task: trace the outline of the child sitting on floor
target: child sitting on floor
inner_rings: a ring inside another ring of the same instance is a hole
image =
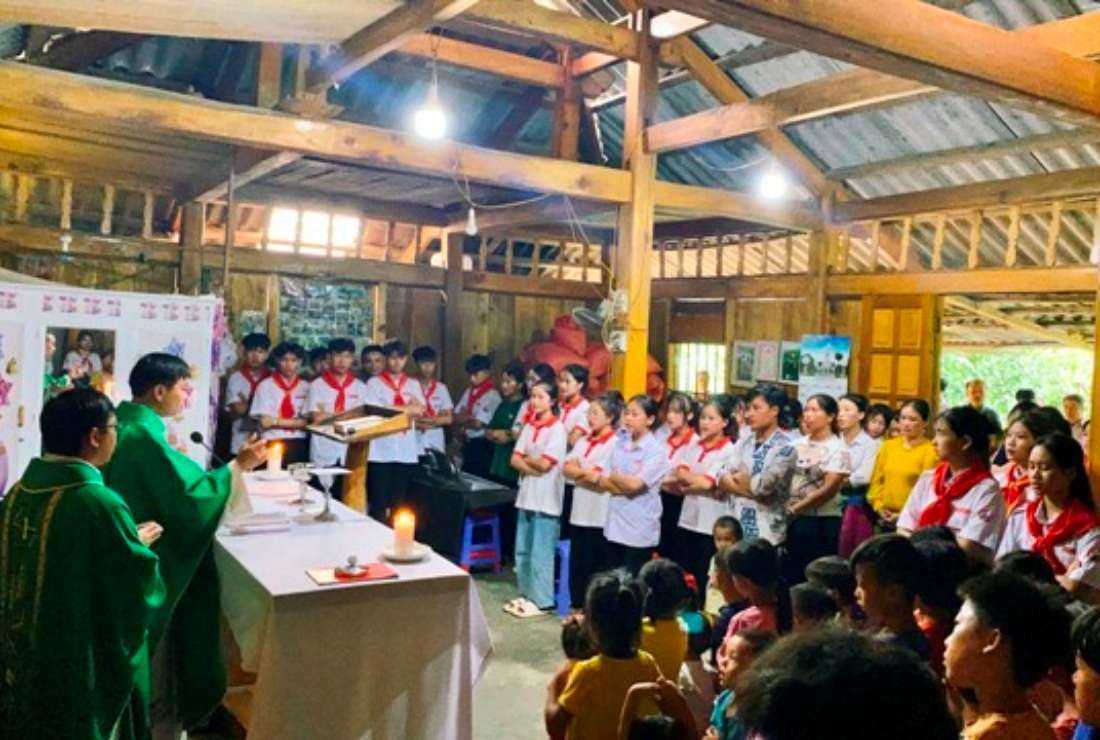
[[[839,621],[852,628],[861,628],[864,621],[864,615],[857,602],[855,595],[856,584],[849,561],[838,556],[824,556],[814,560],[806,567],[805,574],[807,581],[826,590],[837,605]]]
[[[708,615],[699,611],[685,611],[680,616],[680,622],[688,638],[688,649],[679,673],[677,685],[691,712],[697,727],[704,727],[708,724],[715,697],[715,676],[703,661],[712,648],[713,630]]]
[[[926,574],[924,561],[912,543],[902,535],[889,534],[873,537],[860,545],[852,555],[851,563],[856,579],[856,596],[878,638],[886,642],[907,648],[924,661],[929,660],[929,643],[916,624],[914,613],[916,598],[924,586]]]
[[[811,630],[833,622],[838,612],[836,603],[824,588],[810,583],[803,583],[792,587],[791,594],[793,631],[798,632]]]
[[[598,574],[591,579],[585,602],[585,621],[600,653],[573,666],[564,665],[550,682],[544,716],[547,733],[553,740],[568,737],[572,740],[603,740],[616,737],[620,721],[620,712],[630,687],[637,683],[654,682],[662,675],[652,655],[638,649],[645,598],[642,584],[627,571],[621,569]]]
[[[743,540],[743,531],[740,523],[735,517],[728,515],[720,516],[715,522],[712,531],[716,553],[711,559],[708,571],[708,581],[706,585],[706,593],[704,611],[709,615],[716,617],[721,609],[727,602],[715,581],[717,552],[724,547],[732,546]]]
[[[686,583],[686,575],[682,567],[670,560],[661,558],[649,561],[640,570],[639,577],[647,590],[641,644],[643,649],[654,657],[663,675],[673,681],[679,674],[681,665],[687,652],[688,642],[687,636],[678,619],[679,613],[690,604],[692,594]]]
[[[765,651],[776,639],[774,632],[757,629],[749,629],[738,633],[728,641],[727,658],[721,673],[721,683],[723,690],[716,700],[710,719],[710,726],[704,736],[705,740],[739,740],[745,737],[745,729],[736,716],[736,692],[739,682],[759,655]]]

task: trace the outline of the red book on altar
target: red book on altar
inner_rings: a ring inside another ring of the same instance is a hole
[[[307,569],[307,574],[316,583],[321,586],[393,579],[398,577],[398,573],[391,567],[381,562],[361,564],[358,569],[362,572],[351,574],[345,572],[344,568],[329,568]]]

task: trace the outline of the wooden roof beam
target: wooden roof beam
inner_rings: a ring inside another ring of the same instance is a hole
[[[660,4],[856,65],[952,91],[993,100],[1080,125],[1100,126],[1100,67],[1039,43],[1022,43],[1016,34],[916,0],[893,0],[887,14],[877,0],[817,0],[813,3],[779,2],[772,0],[646,0],[647,4]]]
[[[410,38],[397,51],[403,54],[426,59],[436,58],[439,63],[485,72],[500,77],[544,88],[562,88],[566,74],[562,65],[482,45],[429,34],[421,33]]]
[[[307,91],[311,93],[321,92],[332,85],[346,80],[356,72],[392,51],[397,50],[418,34],[433,25],[447,21],[475,5],[479,0],[410,0],[405,5],[392,11],[354,34],[341,43],[337,50],[321,60],[307,75]]]
[[[528,33],[534,36],[576,46],[610,55],[618,59],[637,59],[639,39],[636,32],[628,28],[569,13],[551,10],[541,7],[531,0],[481,0],[468,11],[464,17]]]
[[[654,184],[655,201],[658,216],[674,216],[681,219],[721,217],[747,221],[775,228],[806,231],[821,227],[823,223],[822,217],[813,204],[794,203],[778,204],[766,203],[748,194],[715,188],[704,188],[657,180]]]
[[[234,187],[240,188],[298,160],[301,155],[294,152],[272,152],[268,150],[249,148],[242,148],[233,153]],[[205,202],[220,200],[226,197],[229,187],[226,177],[228,166],[227,161],[222,173],[215,173],[215,181],[193,186],[190,193],[185,195],[184,200],[195,200]]]

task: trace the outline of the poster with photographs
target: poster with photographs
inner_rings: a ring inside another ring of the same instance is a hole
[[[780,344],[780,381],[787,383],[799,383],[799,370],[802,342],[790,341],[782,341]]]
[[[827,394],[836,398],[848,392],[848,374],[851,352],[851,338],[846,336],[820,335],[804,335],[802,339],[799,372],[799,400],[804,404],[810,396],[818,394]]]
[[[373,287],[360,285],[288,278],[281,278],[279,328],[283,340],[293,340],[308,349],[325,345],[331,338],[342,337],[351,338],[359,348],[369,343],[373,335]]]
[[[239,315],[237,323],[237,332],[239,339],[253,333],[267,333],[268,329],[267,324],[267,312],[263,311],[247,310],[242,310]]]
[[[774,382],[779,379],[779,342],[773,341],[759,341],[757,344],[755,361],[756,365],[755,376],[758,381]]]
[[[757,343],[750,341],[735,341],[733,347],[733,364],[734,376],[732,381],[733,385],[751,386],[755,383],[756,361],[756,355]]]

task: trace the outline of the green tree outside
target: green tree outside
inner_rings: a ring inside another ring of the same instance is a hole
[[[941,354],[941,379],[948,383],[942,399],[948,407],[965,403],[965,383],[971,378],[982,378],[986,385],[986,404],[996,410],[1003,420],[1015,403],[1015,394],[1018,389],[1029,388],[1035,392],[1037,402],[1042,405],[1051,405],[1060,409],[1062,396],[1072,393],[1080,394],[1085,400],[1085,415],[1088,415],[1093,366],[1093,356],[1089,351],[1070,348],[1023,348],[980,352],[944,349]]]

